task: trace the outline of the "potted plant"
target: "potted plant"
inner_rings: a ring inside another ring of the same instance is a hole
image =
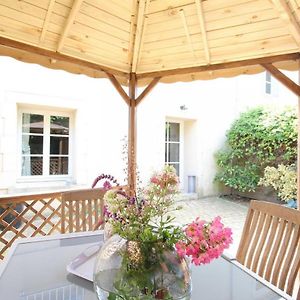
[[[278,167],[271,167],[269,166],[265,168],[264,172],[264,176],[260,179],[259,184],[266,187],[272,186],[277,193],[279,199],[286,202],[286,206],[293,208],[297,208],[297,174],[296,170],[295,165],[287,165],[279,164]]]

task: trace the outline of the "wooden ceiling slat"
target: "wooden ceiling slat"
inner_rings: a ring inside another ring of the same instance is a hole
[[[271,0],[274,5],[274,6],[283,22],[283,23],[287,22],[287,28],[289,29],[297,44],[300,45],[300,28],[295,17],[292,13],[289,6],[287,4],[285,0]]]
[[[32,50],[42,51],[32,57],[42,64],[48,66],[47,60],[58,61],[54,51],[58,48],[64,54],[53,68],[61,67],[67,69],[99,77],[103,76],[103,72],[113,72],[127,79],[129,73],[135,70],[139,73],[153,73],[153,71],[184,69],[209,64],[218,65],[224,62],[237,61],[300,51],[300,9],[298,0],[215,0],[211,1],[197,0],[70,0],[0,0],[0,35],[21,42],[24,47],[9,51],[3,51],[3,53],[12,53],[13,58],[17,56],[17,51],[22,52],[20,59],[32,61],[26,53],[28,45],[35,46]],[[251,67],[229,72],[216,72],[216,74],[234,74],[239,71],[244,72],[260,72],[262,68]],[[201,69],[205,74],[194,74],[181,76],[186,79],[212,77],[207,71]],[[145,8],[139,12],[139,21],[137,17],[137,3]],[[78,62],[78,67],[74,66]]]
[[[109,56],[117,56],[117,59],[126,60],[127,63],[127,59],[128,49],[110,44],[93,38],[94,37],[84,38],[86,37],[81,37],[72,34],[67,40],[66,43],[79,50],[79,51],[83,50],[87,48],[92,50],[94,48],[95,53],[100,52],[107,52],[108,57]]]
[[[2,37],[0,37],[0,45],[21,50],[23,51],[35,53],[39,55],[44,56],[50,59],[63,61],[68,63],[77,64],[80,66],[96,70],[97,71],[109,72],[116,75],[123,76],[127,76],[126,72],[121,71],[113,69],[109,67],[103,66],[90,62],[85,59],[74,57],[68,55],[62,54],[56,52],[30,45],[17,41],[16,41]]]
[[[268,55],[269,51],[268,47],[265,46],[264,42],[258,42],[254,43],[244,43],[243,45],[239,45],[239,47],[233,46],[235,45],[230,46],[211,49],[212,63],[221,63],[227,60],[228,61],[235,59],[238,60],[238,59],[243,60],[248,59],[256,55]],[[156,70],[163,69],[171,69],[178,65],[181,67],[196,66],[198,61],[192,61],[190,53],[181,53],[173,55],[163,56],[153,58],[148,58],[142,59],[138,71],[143,72]],[[283,37],[281,38],[272,39],[268,41],[269,46],[272,47],[274,52],[278,54],[284,54],[283,50],[285,46],[291,44],[291,48],[295,52],[297,51],[297,47],[294,42],[288,37]],[[196,51],[195,53],[199,58],[202,56],[203,52]],[[206,64],[203,61],[202,59],[202,64]],[[254,52],[254,48],[255,50],[255,55]]]
[[[130,22],[124,20],[105,11],[104,11],[97,7],[91,5],[85,2],[82,5],[81,9],[81,13],[85,14],[94,18],[98,20],[101,20],[106,23],[119,29],[123,30],[127,32],[130,32]]]
[[[54,13],[62,17],[67,18],[69,15],[70,14],[71,8],[68,7],[61,4],[56,1],[53,9]]]
[[[151,14],[163,11],[172,9],[173,8],[183,8],[183,6],[188,5],[194,3],[194,0],[168,0],[160,1],[152,0],[150,3],[148,14]]]
[[[230,18],[239,16],[243,15],[247,13],[255,13],[260,10],[272,9],[272,5],[269,1],[253,0],[247,0],[247,3],[239,3],[234,5],[227,9],[222,9],[218,8],[214,10],[208,11],[205,8],[205,6],[208,1],[203,1],[203,10],[205,14],[205,20],[208,22]],[[178,16],[180,10],[184,8],[186,16],[190,18],[189,19],[193,16],[197,17],[196,4],[192,3],[183,7],[182,7],[159,13],[149,15],[149,25],[155,25],[161,26],[162,23],[171,22],[176,19],[176,16]],[[171,23],[169,26],[172,27]],[[238,2],[243,2],[242,0]]]
[[[18,1],[20,2],[19,4],[21,5],[32,4],[32,5],[37,7],[40,8],[47,10],[49,4],[49,0],[38,0],[40,1],[32,0],[24,0],[22,1]],[[7,0],[10,1],[11,3],[11,0]]]
[[[88,24],[90,28],[104,32],[108,33],[112,36],[124,41],[128,42],[129,38],[129,29],[128,31],[124,30],[127,28],[122,29],[122,30],[112,25],[110,25],[106,23],[86,15],[79,13],[76,19],[76,22],[83,24]]]
[[[27,15],[34,16],[32,17],[37,17],[43,20],[45,19],[48,7],[48,6],[44,8],[41,8],[30,3],[26,3],[25,1],[17,1],[5,0],[1,0],[1,6],[5,6],[8,8],[14,9],[14,10],[25,13]]]
[[[171,70],[166,70],[153,72],[149,72],[137,75],[137,79],[148,78],[162,77],[176,75],[193,73],[211,71],[229,69],[233,68],[237,68],[245,66],[251,66],[260,64],[265,63],[270,63],[293,60],[297,60],[300,59],[300,53],[292,53],[290,54],[280,55],[250,59],[246,60],[238,61],[234,61],[223,63],[207,65],[193,67],[183,68],[179,68]]]
[[[252,42],[243,43],[238,45],[238,47],[235,45],[230,45],[217,48],[212,48],[211,53],[214,60],[218,58],[221,59],[227,59],[235,57],[238,59],[239,58],[252,55],[255,56],[262,56],[266,54],[270,53],[270,51],[285,54],[284,52],[287,47],[295,52],[298,48],[297,44],[294,41],[290,36],[284,36],[282,37],[277,37],[269,39]]]
[[[104,53],[104,54],[98,52],[96,53],[88,51],[82,51],[80,52],[76,49],[69,45],[65,48],[64,49],[63,54],[69,56],[80,59],[85,59],[95,64],[99,64],[101,63],[104,68],[113,68],[114,70],[118,70],[124,72],[129,72],[128,64],[121,61],[118,59],[113,59],[109,57]]]
[[[128,22],[130,22],[131,12],[131,7],[130,7],[127,9],[111,1],[103,0],[88,0],[87,3],[94,6],[115,16]]]
[[[127,65],[127,56],[125,52],[125,56],[122,52],[121,54],[123,55],[117,55],[108,51],[104,49],[92,47],[87,45],[77,44],[74,40],[68,39],[67,38],[65,45],[65,51],[67,51],[71,50],[78,53],[80,57],[85,54],[89,55],[93,57],[99,61],[103,60],[104,61],[109,61],[114,64],[122,65],[123,67]]]
[[[210,47],[213,48],[221,47],[225,45],[236,45],[247,42],[263,40],[280,36],[286,36],[286,30],[281,26],[277,28],[270,28],[266,30],[262,30],[258,32],[254,32],[245,34],[239,34],[228,37],[213,39],[210,40]],[[163,52],[171,54],[173,53],[180,52],[188,51],[187,41],[188,40],[184,37],[153,43],[149,43],[144,45],[144,50],[142,54],[143,57],[155,57],[160,56]],[[192,35],[190,36],[195,49],[200,50],[205,47],[201,41],[201,36],[197,34],[198,35]]]
[[[80,37],[87,38],[85,39],[93,38],[101,42],[102,41],[108,44],[110,44],[119,47],[123,47],[128,48],[128,41],[121,40],[113,36],[111,36],[108,32],[104,32],[91,28],[77,22],[73,25],[72,30],[70,36],[72,36],[72,34],[76,35]]]
[[[277,18],[274,19],[274,14],[273,10],[264,10],[259,15],[253,14],[248,14],[234,18],[226,19],[226,23],[222,23],[221,21],[206,22],[206,27],[209,40],[210,40],[209,34],[213,31],[220,30],[225,30],[227,27],[230,31],[232,29],[234,30],[240,26],[252,24],[256,24],[259,28],[264,21],[273,20],[277,25]],[[145,36],[145,43],[153,42],[168,39],[179,37],[185,35],[184,30],[180,25],[180,22],[176,22],[177,26],[174,28],[160,27],[160,32],[154,32],[152,26],[148,26],[148,32]],[[190,25],[189,28],[190,34],[200,33],[200,28],[198,22],[194,25]],[[197,18],[194,19],[197,20]]]
[[[43,23],[43,19],[39,18],[35,16],[29,15],[23,12],[1,5],[1,2],[0,4],[0,15],[15,21],[26,24],[27,25],[31,25],[39,28],[42,29]]]

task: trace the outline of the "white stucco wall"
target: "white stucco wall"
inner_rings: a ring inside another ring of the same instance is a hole
[[[47,189],[54,186],[61,187],[72,185],[90,185],[94,178],[101,173],[109,173],[121,179],[125,177],[123,170],[126,164],[122,160],[122,140],[127,133],[128,125],[128,110],[125,103],[106,79],[92,79],[82,75],[69,74],[63,71],[49,70],[36,65],[22,63],[9,58],[0,57],[0,193],[30,190],[34,188]],[[235,118],[248,107],[266,103],[273,104],[283,99],[288,103],[295,104],[297,99],[280,84],[275,97],[266,95],[264,91],[264,74],[254,76],[242,76],[230,79],[221,79],[210,81],[170,84],[158,84],[137,108],[137,162],[141,180],[145,183],[153,171],[162,167],[164,163],[165,139],[165,120],[182,121],[184,129],[184,144],[182,188],[186,192],[188,188],[188,175],[197,176],[197,191],[200,196],[214,195],[218,192],[213,182],[216,169],[214,155],[224,144],[226,132]],[[44,179],[40,181],[32,180],[25,180],[19,176],[19,159],[20,153],[17,116],[18,108],[23,106],[72,112],[74,118],[73,133],[72,173],[70,179],[56,180]],[[179,109],[184,104],[187,110]],[[298,76],[294,74],[294,80]]]

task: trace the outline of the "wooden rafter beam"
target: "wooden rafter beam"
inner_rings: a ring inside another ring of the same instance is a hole
[[[279,16],[287,25],[290,31],[290,32],[294,38],[295,42],[300,46],[300,28],[298,23],[294,15],[291,11],[290,7],[288,5],[285,0],[270,0],[273,4],[279,15]]]
[[[138,4],[137,0],[133,0],[132,2],[131,15],[130,28],[129,47],[128,56],[128,60],[132,67],[133,55],[134,47],[134,43],[136,31],[137,14],[138,10]]]
[[[140,105],[139,104],[146,96],[147,95],[148,95],[153,88],[154,88],[161,78],[162,77],[157,77],[153,79],[150,83],[137,98],[136,101],[136,105]]]
[[[140,58],[141,47],[142,47],[143,38],[145,31],[146,24],[147,22],[145,16],[147,12],[149,6],[150,0],[140,0],[139,2],[137,20],[135,35],[135,37],[133,47],[133,52],[131,68],[131,73],[136,73],[138,62]]]
[[[194,58],[196,58],[195,50],[194,49],[190,35],[186,19],[185,14],[183,9],[181,9],[179,13],[182,21],[185,32],[186,37],[190,48],[191,53],[193,54]]]
[[[35,46],[27,44],[0,36],[0,45],[10,48],[21,50],[29,53],[33,53],[47,58],[50,60],[55,60],[59,61],[73,64],[94,70],[98,71],[107,72],[111,74],[119,76],[128,77],[127,73],[117,70],[116,70],[103,66],[90,62],[60,53]]]
[[[271,64],[260,64],[269,72],[279,81],[299,97],[300,97],[300,86],[293,81],[284,74],[278,69]]]
[[[210,56],[210,51],[208,41],[207,31],[206,29],[204,13],[202,4],[202,0],[195,0],[195,2],[197,10],[197,14],[200,25],[204,47],[205,55],[207,63],[210,64],[211,59]]]
[[[120,84],[117,80],[112,74],[108,73],[106,73],[109,79],[115,88],[127,104],[128,105],[130,105],[131,99],[124,90]]]
[[[40,42],[41,44],[44,40],[48,27],[48,26],[50,22],[51,15],[53,11],[54,3],[55,5],[55,0],[50,0],[48,7],[46,16],[44,21],[42,30],[40,38]]]
[[[66,22],[59,41],[58,43],[57,50],[59,53],[62,49],[64,45],[65,40],[74,21],[78,12],[79,12],[81,4],[82,4],[83,0],[74,0],[70,13]]]
[[[225,63],[216,64],[200,66],[192,67],[182,68],[171,70],[159,71],[143,73],[137,75],[137,79],[147,78],[162,77],[175,75],[182,74],[188,74],[193,73],[213,71],[234,68],[243,67],[247,66],[258,65],[283,61],[296,60],[300,59],[300,55],[297,51],[297,53],[286,54],[274,56],[259,58],[245,60]]]

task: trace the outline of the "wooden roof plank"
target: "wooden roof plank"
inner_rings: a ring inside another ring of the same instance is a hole
[[[83,0],[74,0],[74,3],[71,10],[65,25],[62,32],[61,37],[58,44],[57,49],[58,52],[62,52],[61,51],[64,45],[65,40],[74,21],[78,12],[79,12],[81,4],[82,4]]]
[[[31,53],[35,53],[35,54],[47,57],[47,58],[62,61],[64,61],[68,63],[77,64],[80,66],[86,67],[91,69],[95,69],[97,71],[110,72],[111,74],[128,77],[127,76],[126,72],[124,72],[107,67],[96,64],[85,60],[66,55],[53,51],[45,49],[17,41],[3,37],[0,37],[0,45],[25,51]]]
[[[296,60],[300,59],[300,55],[299,52],[295,53],[273,56],[265,57],[236,61],[207,65],[184,68],[179,68],[172,70],[168,70],[152,72],[137,74],[137,79],[148,78],[160,77],[169,76],[183,74],[195,73],[199,72],[219,70],[231,68],[235,68],[244,66],[259,65],[265,63],[272,63],[276,62],[292,60]]]
[[[295,40],[295,41],[300,47],[300,28],[298,23],[295,17],[292,13],[289,6],[288,5],[285,0],[271,0],[274,6],[280,17],[283,21],[286,24]]]

